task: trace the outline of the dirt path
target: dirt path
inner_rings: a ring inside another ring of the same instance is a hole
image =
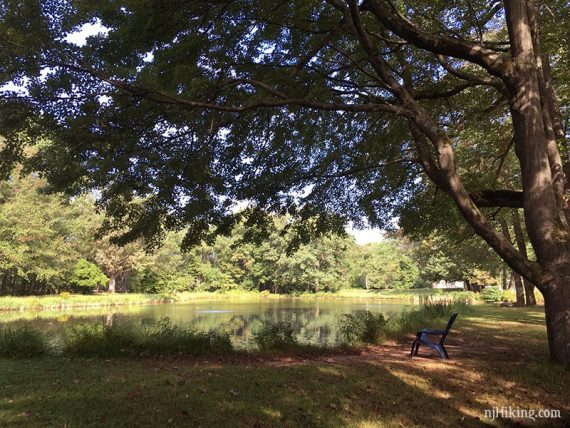
[[[371,345],[359,348],[331,349],[326,351],[286,354],[238,354],[215,357],[170,357],[151,360],[151,364],[177,361],[181,364],[196,365],[211,367],[221,367],[229,365],[241,365],[249,367],[285,367],[293,365],[312,364],[349,364],[354,363],[420,365],[436,365],[440,367],[447,365],[452,366],[466,364],[471,360],[502,360],[513,352],[508,346],[488,346],[484,349],[480,347],[466,345],[463,338],[457,337],[447,343],[446,348],[450,356],[450,360],[442,360],[437,352],[426,347],[421,347],[418,356],[410,359],[410,349],[413,338],[411,335],[408,340],[379,345]]]

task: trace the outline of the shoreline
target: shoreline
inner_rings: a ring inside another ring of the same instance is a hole
[[[134,306],[158,304],[181,303],[197,301],[210,301],[230,299],[240,300],[281,299],[316,299],[320,300],[335,299],[355,299],[374,300],[413,303],[441,302],[454,300],[456,296],[461,295],[469,299],[476,300],[476,295],[471,296],[463,291],[442,291],[437,289],[379,290],[346,289],[331,293],[275,294],[263,292],[246,291],[212,292],[185,292],[172,295],[128,293],[81,295],[81,294],[34,296],[0,296],[0,312],[29,311],[61,311],[78,308],[86,309],[93,308]]]

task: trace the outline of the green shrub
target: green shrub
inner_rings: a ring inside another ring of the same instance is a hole
[[[498,302],[503,300],[503,291],[500,287],[496,286],[489,286],[484,288],[481,292],[482,299],[487,302]]]
[[[181,328],[171,324],[169,317],[163,317],[158,321],[154,327],[147,331],[143,341],[138,346],[138,352],[144,354],[181,354],[194,355],[217,354],[227,354],[233,352],[233,347],[229,333],[218,330],[211,330],[207,332]]]
[[[407,311],[397,315],[393,316],[386,320],[382,314],[374,314],[367,311],[344,315],[340,325],[340,331],[343,338],[348,344],[361,343],[379,343],[384,337],[397,338],[401,338],[411,333],[414,333],[423,328],[443,328],[448,320],[452,313],[462,311],[466,307],[464,303],[455,301],[451,303],[442,302],[426,304],[415,310]]]
[[[462,311],[464,305],[460,303],[434,303],[425,305],[416,310],[410,311],[406,311],[389,319],[387,325],[387,332],[390,337],[395,338],[400,338],[408,334],[416,332],[424,328],[443,328],[449,319],[452,313]]]
[[[0,330],[0,357],[14,357],[19,358],[38,357],[47,355],[50,351],[50,345],[46,337],[40,331],[34,330],[25,327],[13,330],[11,328]]]
[[[292,324],[288,321],[280,321],[275,323],[267,322],[263,324],[259,330],[254,333],[254,340],[261,351],[280,350],[286,350],[298,345]]]
[[[92,289],[100,287],[105,287],[108,283],[109,279],[101,270],[98,266],[84,259],[79,259],[72,274],[70,281],[72,284],[78,287],[88,289]]]
[[[211,330],[206,333],[208,340],[208,348],[206,353],[225,355],[234,352],[234,347],[231,341],[231,338],[229,333],[225,331],[214,329],[216,330]]]
[[[511,290],[503,290],[502,292],[502,296],[501,300],[504,301],[510,301],[515,302],[516,300],[516,291],[513,289],[509,289]]]
[[[467,304],[472,304],[481,298],[480,294],[472,291],[453,291],[452,293],[451,291],[452,298],[454,303]]]
[[[74,355],[99,356],[114,356],[127,353],[127,350],[132,349],[137,340],[135,338],[136,331],[127,327],[111,327],[100,324],[86,324],[72,327],[65,331],[63,349],[63,354]]]
[[[350,314],[345,314],[341,322],[340,329],[342,335],[345,341],[350,344],[355,343],[378,343],[383,336],[384,336],[387,322],[381,313],[377,314],[376,315],[368,311],[358,312]]]
[[[181,328],[172,324],[166,316],[149,328],[137,327],[130,324],[109,326],[99,325],[83,325],[71,328],[65,335],[63,353],[70,355],[97,356],[105,357],[121,355],[138,356],[161,355],[183,355],[227,354],[233,352],[233,347],[229,334],[218,330],[213,330],[206,332]]]
[[[443,303],[439,302],[437,303],[428,304],[423,306],[418,310],[416,312],[428,318],[438,318],[449,317],[457,305],[452,303]]]
[[[67,291],[64,291],[59,293],[59,297],[64,300],[68,300],[71,296],[71,293]]]

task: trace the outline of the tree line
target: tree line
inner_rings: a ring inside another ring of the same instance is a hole
[[[98,236],[105,217],[97,209],[95,197],[91,194],[69,199],[60,194],[47,194],[42,190],[46,182],[35,174],[23,175],[15,172],[8,181],[0,182],[0,294],[17,295],[48,294],[66,291],[87,293],[105,291],[127,291],[155,293],[241,289],[283,293],[333,291],[350,287],[374,289],[379,288],[402,289],[427,285],[442,278],[483,280],[490,284],[496,281],[493,277],[499,273],[498,264],[490,259],[483,260],[485,268],[440,237],[433,235],[415,243],[394,232],[381,242],[358,246],[352,237],[326,234],[308,242],[292,246],[294,235],[288,228],[288,218],[273,216],[267,237],[257,242],[246,240],[247,227],[239,224],[228,236],[219,236],[213,241],[195,246],[186,251],[181,250],[184,231],[170,232],[163,238],[161,247],[149,250],[139,240],[120,246],[114,244],[109,236]]]

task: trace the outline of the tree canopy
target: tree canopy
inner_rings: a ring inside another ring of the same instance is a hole
[[[40,135],[50,138],[29,163],[47,176],[53,188],[73,194],[93,187],[101,190],[100,203],[108,210],[110,225],[132,227],[126,238],[160,236],[162,229],[189,226],[193,243],[203,236],[213,223],[223,229],[237,221],[231,205],[245,200],[253,209],[245,212],[253,223],[262,224],[257,208],[307,217],[322,215],[318,226],[340,229],[347,219],[360,223],[365,216],[373,225],[386,226],[402,203],[425,184],[407,125],[407,109],[383,79],[358,36],[349,6],[332,1],[295,1],[279,3],[250,0],[226,2],[97,2],[7,2],[2,10],[2,41],[7,48],[0,72],[3,80],[24,83],[28,91],[19,96],[7,92],[3,103],[3,132],[11,137],[4,153],[18,154],[24,139]],[[384,55],[384,71],[412,86],[419,100],[450,129],[463,122],[484,102],[491,106],[497,94],[497,81],[484,85],[466,82],[444,68],[453,69],[434,55],[399,39],[374,18],[371,13],[361,12],[379,55]],[[402,4],[389,13],[397,16],[405,11],[428,31],[461,35],[467,40],[478,39],[489,56],[505,34],[496,3],[475,2],[470,9],[458,4],[415,2],[413,7]],[[69,42],[69,36],[89,23],[101,25],[101,34],[89,37],[82,47]],[[463,93],[460,104],[451,96]],[[21,133],[23,123],[28,123],[25,135]]]

